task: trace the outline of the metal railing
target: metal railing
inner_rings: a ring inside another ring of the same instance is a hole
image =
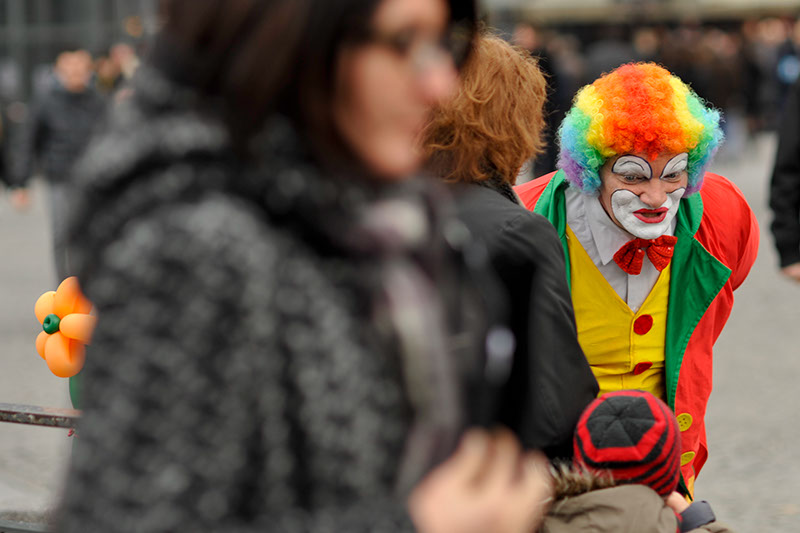
[[[32,524],[6,520],[0,520],[0,533],[50,533],[50,530],[48,529],[46,524]]]
[[[79,410],[64,408],[54,408],[17,404],[0,403],[0,422],[5,422],[48,427],[69,428],[74,428],[80,415]]]
[[[80,411],[74,409],[42,407],[38,406],[17,404],[0,403],[0,422],[49,427],[73,429],[80,416]],[[50,531],[47,524],[41,523],[32,523],[0,519],[0,533],[46,533]]]

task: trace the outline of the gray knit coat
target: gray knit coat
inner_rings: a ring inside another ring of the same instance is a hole
[[[288,122],[276,117],[251,144],[252,160],[235,155],[226,129],[215,119],[198,112],[197,97],[143,66],[135,82],[133,98],[119,104],[74,174],[79,191],[72,225],[72,254],[83,288],[98,310],[99,323],[82,372],[84,409],[56,528],[64,533],[331,531],[344,532],[413,530],[405,505],[406,493],[425,472],[452,451],[464,426],[475,423],[482,399],[492,397],[484,376],[502,380],[504,353],[495,353],[487,362],[478,346],[485,346],[484,314],[461,258],[466,249],[464,228],[437,213],[444,201],[425,179],[392,184],[350,175],[331,176],[321,172]]]

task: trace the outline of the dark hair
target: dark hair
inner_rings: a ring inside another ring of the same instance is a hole
[[[232,132],[241,139],[245,139],[255,131],[272,111],[278,110],[290,117],[316,145],[330,148],[339,142],[331,116],[336,56],[343,46],[356,41],[368,28],[375,10],[383,0],[164,0],[165,25],[154,48],[153,63],[175,81],[192,86],[219,103]],[[446,0],[450,8],[451,23],[460,23],[474,32],[476,24],[475,0]]]
[[[317,0],[311,12],[305,36],[300,45],[302,66],[296,73],[292,89],[280,103],[284,108],[305,130],[306,136],[312,139],[321,156],[335,164],[347,164],[342,160],[351,152],[338,135],[333,121],[331,107],[335,82],[336,55],[343,44],[357,44],[370,30],[371,21],[375,11],[383,0]],[[450,25],[459,24],[466,26],[472,39],[477,29],[475,2],[471,0],[445,0],[450,10]]]
[[[164,19],[164,25],[156,40],[150,59],[153,65],[173,81],[193,88],[210,100],[218,103],[225,118],[236,134],[247,134],[257,126],[255,117],[264,118],[283,86],[289,83],[287,72],[295,61],[297,48],[302,36],[304,14],[311,0],[163,0],[161,14]]]

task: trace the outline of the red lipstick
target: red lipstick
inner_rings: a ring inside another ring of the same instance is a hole
[[[642,209],[638,210],[633,213],[637,218],[643,222],[650,224],[656,224],[662,222],[665,218],[669,208],[663,207],[662,208],[652,209]]]

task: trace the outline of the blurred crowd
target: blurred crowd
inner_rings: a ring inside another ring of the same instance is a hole
[[[575,28],[541,27],[522,21],[514,27],[511,40],[540,58],[540,66],[549,78],[551,115],[548,126],[554,131],[579,88],[621,64],[633,61],[653,61],[659,63],[688,83],[697,94],[724,113],[728,152],[735,153],[750,136],[761,131],[772,131],[777,128],[789,89],[800,74],[800,22],[792,18],[770,17],[714,24],[693,21],[672,25],[602,25]],[[557,147],[552,145],[536,162],[534,176],[553,170]]]
[[[48,184],[48,199],[56,278],[60,281],[68,276],[68,254],[66,248],[66,230],[69,213],[67,208],[71,191],[69,175],[75,162],[86,148],[94,131],[103,118],[109,100],[123,98],[127,92],[122,87],[138,67],[138,59],[133,47],[125,43],[117,43],[110,47],[108,54],[94,57],[87,50],[78,48],[61,51],[57,57],[51,72],[36,91],[24,112],[15,117],[17,123],[2,140],[0,152],[4,154],[0,168],[0,178],[9,190],[11,203],[18,210],[25,210],[30,202],[28,190],[31,178],[41,176]]]
[[[754,133],[776,130],[790,88],[800,75],[800,20],[789,17],[766,17],[717,23],[690,21],[674,24],[599,24],[587,26],[541,26],[525,21],[518,22],[507,38],[539,58],[539,65],[548,80],[546,151],[536,160],[532,175],[540,175],[555,168],[557,149],[554,134],[578,89],[621,64],[633,61],[655,61],[687,82],[697,94],[724,113],[727,142],[724,150],[735,154]],[[17,146],[13,138],[24,134],[24,125],[39,94],[59,83],[59,63],[70,53],[77,52],[86,59],[83,68],[87,77],[87,90],[106,98],[117,91],[133,74],[140,62],[136,47],[126,43],[115,43],[104,53],[93,56],[86,50],[67,50],[53,62],[52,75],[43,83],[39,83],[30,103],[0,103],[0,118],[5,126],[0,137],[4,162],[0,166],[0,181],[11,186],[30,177],[20,175],[8,153]]]
[[[49,181],[62,181],[73,161],[82,151],[97,121],[101,120],[108,99],[124,97],[123,84],[132,76],[139,64],[138,54],[131,44],[120,42],[112,45],[106,53],[93,56],[88,50],[77,47],[65,49],[59,53],[44,75],[35,79],[33,93],[27,102],[7,102],[0,104],[0,118],[3,126],[0,138],[0,153],[2,160],[0,167],[0,182],[13,189],[12,202],[19,208],[24,208],[29,201],[25,193],[29,180],[36,174],[42,175]]]

